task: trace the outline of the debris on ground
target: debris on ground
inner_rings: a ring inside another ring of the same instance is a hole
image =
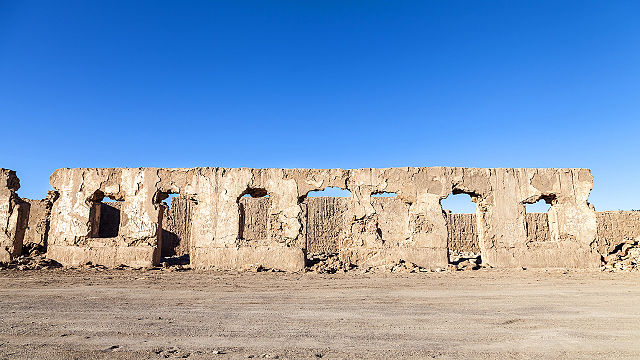
[[[0,269],[30,270],[38,270],[59,268],[63,266],[56,261],[51,259],[47,258],[37,250],[33,250],[27,255],[23,255],[19,257],[8,263],[0,263]]]
[[[349,262],[342,261],[337,253],[312,253],[307,255],[307,272],[313,272],[331,274],[339,272],[344,272],[355,269],[357,267]]]
[[[482,264],[481,257],[480,253],[477,253],[469,251],[450,251],[449,256],[450,258],[449,263],[448,270],[452,271],[473,270],[477,270],[482,268]]]
[[[635,239],[627,239],[615,247],[608,255],[602,256],[602,263],[601,270],[610,272],[621,271],[640,271],[640,236]]]

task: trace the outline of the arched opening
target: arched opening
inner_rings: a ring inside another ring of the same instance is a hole
[[[453,192],[440,202],[442,206],[443,210],[455,214],[476,214],[476,204],[472,200],[471,194],[465,193],[459,193]]]
[[[268,237],[267,229],[268,221],[268,210],[270,206],[270,197],[265,188],[247,188],[237,199],[239,215],[238,234],[238,239],[248,241],[265,241]]]
[[[548,212],[557,198],[553,195],[546,196],[543,196],[536,198],[531,201],[524,201],[525,209],[525,225],[527,240],[527,242],[542,242],[550,240],[549,221]]]
[[[347,197],[351,197],[351,193],[349,190],[338,187],[325,187],[324,189],[311,191],[306,195],[307,198],[312,197],[343,197],[341,198]]]
[[[173,204],[174,204],[174,199],[176,199],[176,202],[179,201],[179,194],[175,193],[169,193],[166,199],[162,200],[162,201],[166,206],[169,209],[171,209]]]
[[[89,237],[94,238],[113,238],[118,236],[120,232],[121,220],[121,211],[124,204],[124,198],[118,198],[112,195],[106,195],[101,191],[96,191],[90,199],[90,214],[89,218],[90,228],[90,232]]]
[[[528,213],[547,213],[550,208],[551,208],[551,204],[544,200],[544,199],[540,199],[534,203],[525,203],[525,212]]]
[[[481,254],[479,246],[476,218],[476,205],[472,197],[474,194],[455,190],[446,198],[441,200],[441,204],[447,228],[447,242],[449,259],[449,263],[458,270],[475,269],[479,268],[481,263]]]

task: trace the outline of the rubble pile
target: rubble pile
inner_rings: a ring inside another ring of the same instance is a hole
[[[282,270],[272,268],[268,268],[263,266],[259,264],[246,264],[237,270],[247,272],[282,272]]]
[[[452,251],[449,253],[450,259],[450,263],[447,269],[451,271],[472,270],[477,270],[483,267],[480,253],[463,251]]]
[[[607,255],[602,257],[602,270],[611,272],[616,271],[640,271],[640,236],[635,239],[628,239],[618,245]]]
[[[62,265],[56,261],[51,259],[47,258],[38,251],[34,250],[28,255],[24,255],[20,256],[12,261],[7,263],[0,263],[0,269],[30,270],[35,270],[52,269],[62,267]]]
[[[477,270],[482,268],[480,257],[479,253],[467,252],[457,252],[452,258],[452,263],[446,268],[437,268],[431,269],[422,267],[412,262],[401,259],[395,262],[380,266],[371,266],[367,267],[361,266],[356,266],[353,264],[342,260],[337,253],[318,253],[308,254],[307,272],[312,272],[332,274],[342,272],[354,271],[364,273],[407,273],[430,272],[455,271],[468,270]]]
[[[406,261],[401,259],[395,263],[389,264],[383,267],[384,270],[389,272],[396,273],[409,273],[424,272],[428,272],[430,269],[423,268],[411,262]]]
[[[307,260],[308,264],[307,271],[312,272],[332,274],[339,272],[344,272],[355,269],[357,267],[349,262],[345,262],[341,260],[337,253],[313,253],[309,254]]]

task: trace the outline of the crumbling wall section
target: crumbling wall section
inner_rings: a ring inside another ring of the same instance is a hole
[[[588,169],[486,169],[489,173],[489,194],[481,194],[478,203],[478,223],[480,246],[484,263],[500,267],[524,266],[529,267],[558,267],[597,268],[600,264],[599,254],[591,247],[596,231],[596,218],[594,209],[588,204],[587,199],[593,183],[593,177]],[[525,220],[525,204],[535,203],[542,198],[551,205],[548,213],[549,233],[549,241],[527,242]]]
[[[450,251],[457,252],[468,252],[479,253],[479,246],[475,214],[460,214],[447,211],[445,214],[448,232],[448,247]]]
[[[307,213],[306,221],[307,233],[307,241],[306,245],[308,253],[338,253],[342,239],[346,236],[347,226],[347,220],[344,216],[349,213],[348,208],[350,204],[350,200],[346,198],[330,197],[311,197],[306,199]]]
[[[480,253],[477,230],[476,218],[475,214],[460,214],[447,211],[445,214],[447,221],[449,251],[458,252],[467,252]],[[548,217],[546,213],[527,213],[525,216],[526,233],[527,243],[536,242],[550,241],[549,232]]]
[[[160,258],[159,240],[160,206],[156,198],[159,179],[157,169],[58,169],[50,178],[51,185],[59,192],[59,198],[54,202],[51,213],[51,224],[49,236],[48,256],[65,265],[79,265],[89,261],[108,266],[116,266],[123,264],[137,267],[142,266],[151,266],[158,263]],[[101,237],[95,226],[99,217],[93,216],[95,211],[102,209],[100,203],[105,197],[124,202],[120,209],[120,223],[118,235],[114,237]]]
[[[477,205],[475,220],[479,248],[485,263],[498,267],[594,267],[599,265],[599,256],[591,247],[596,231],[595,212],[586,202],[594,180],[587,169],[494,169],[430,167],[420,168],[354,169],[281,169],[215,168],[171,169],[142,168],[138,169],[59,169],[51,176],[51,183],[61,196],[53,205],[50,241],[56,260],[69,264],[91,259],[115,265],[119,262],[148,265],[158,263],[162,212],[161,200],[171,193],[192,200],[190,240],[191,260],[194,267],[239,268],[252,265],[299,271],[304,267],[304,250],[311,245],[326,249],[337,249],[342,262],[372,267],[402,260],[427,268],[446,267],[449,232],[440,201],[452,193],[467,193]],[[308,225],[308,217],[328,220],[329,204],[318,210],[308,204],[307,193],[328,187],[337,187],[351,191],[342,210],[330,210],[342,217],[330,231]],[[112,238],[96,237],[91,228],[91,212],[95,203],[106,196],[123,201],[118,237]],[[548,241],[530,241],[524,205],[541,199],[551,204],[548,216]],[[247,194],[268,197],[268,204],[249,204],[242,197]],[[339,232],[337,247],[322,238],[322,231]],[[397,194],[392,198],[380,198],[372,196],[384,192]]]
[[[2,168],[0,171],[0,262],[6,263],[10,261],[21,254],[28,216],[28,211],[29,204],[23,201],[17,196],[16,192],[20,186],[19,180],[14,171]]]
[[[192,218],[192,200],[181,197],[175,197],[171,199],[171,206],[163,210],[164,216],[162,222],[162,256],[182,256],[190,253],[190,238]]]
[[[547,213],[527,213],[525,216],[526,233],[527,239],[527,243],[539,242],[543,242],[550,241],[550,237],[548,215]]]
[[[268,233],[267,229],[268,225],[268,214],[270,206],[270,198],[266,197],[260,197],[256,198],[248,197],[242,197],[239,201],[239,208],[241,215],[239,224],[241,231],[238,236],[248,242],[261,243],[267,242],[268,237]]]
[[[29,206],[26,228],[23,243],[23,247],[30,251],[33,250],[37,250],[40,252],[46,252],[48,239],[48,234],[50,226],[50,219],[52,206],[58,195],[56,191],[49,191],[47,195],[44,199],[37,200],[27,199],[23,199]]]
[[[606,255],[612,253],[616,247],[628,240],[634,240],[640,237],[640,211],[605,211],[596,213],[597,219],[597,225],[596,244],[599,254]]]

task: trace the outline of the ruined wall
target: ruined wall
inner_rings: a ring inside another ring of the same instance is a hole
[[[48,256],[66,265],[79,265],[88,261],[109,266],[124,264],[132,266],[151,266],[159,261],[158,236],[160,217],[159,204],[153,200],[157,194],[156,181],[157,177],[150,176],[151,171],[142,169],[58,169],[50,178],[51,185],[59,192],[59,197],[54,203],[51,214],[51,225],[49,233]],[[118,235],[114,237],[99,237],[95,212],[102,208],[96,205],[106,197],[124,202],[120,210],[120,223]]]
[[[20,199],[16,193],[20,186],[19,180],[14,171],[6,169],[0,169],[0,262],[8,262],[21,254],[24,236],[26,228],[28,213],[28,204]]]
[[[640,237],[640,211],[607,211],[596,213],[597,219],[597,225],[596,244],[599,254],[606,255],[614,251],[615,248],[626,240],[633,240]]]
[[[181,256],[190,253],[190,238],[192,210],[192,200],[179,197],[175,197],[171,199],[171,206],[163,210],[162,231],[162,256]]]
[[[149,265],[158,262],[162,211],[161,199],[168,193],[175,193],[194,202],[191,209],[190,252],[193,267],[237,268],[249,264],[292,270],[304,268],[304,251],[308,248],[331,250],[337,248],[341,259],[357,265],[379,265],[403,259],[425,267],[445,267],[447,263],[448,220],[443,215],[440,201],[452,193],[468,193],[477,204],[476,223],[478,243],[484,262],[497,267],[531,266],[597,267],[600,258],[590,247],[596,232],[595,213],[586,201],[592,185],[592,176],[587,169],[488,169],[433,167],[425,168],[354,169],[237,169],[215,168],[173,169],[59,169],[51,176],[51,183],[61,196],[53,207],[50,240],[54,256],[62,263],[76,263],[90,258],[114,264],[119,262]],[[105,196],[124,201],[120,230],[116,238],[96,237],[90,222],[93,204]],[[543,198],[552,204],[548,214],[548,241],[530,242],[524,204],[535,202]],[[317,207],[309,206],[308,192],[335,186],[352,192],[340,212],[327,202]],[[247,203],[244,194],[269,197],[267,202]],[[371,196],[383,192],[395,193],[398,197],[382,198]],[[341,215],[343,220],[329,219],[330,210]],[[317,219],[318,225],[309,225],[308,218]]]
[[[480,253],[477,231],[476,214],[460,214],[452,213],[447,211],[445,214],[447,222],[449,251],[458,252],[469,252]],[[550,241],[548,218],[547,213],[525,213],[525,220],[527,243]]]
[[[240,222],[239,227],[240,229],[239,238],[255,244],[268,242],[268,233],[267,229],[268,221],[268,213],[270,206],[270,197],[264,197],[254,198],[252,197],[243,197],[239,200]]]
[[[0,169],[0,262],[8,262],[21,254],[24,235],[26,228],[28,213],[28,204],[21,200],[16,193],[20,186],[19,180],[16,175],[15,171],[4,169]]]
[[[548,213],[527,213],[525,216],[526,233],[527,239],[527,243],[541,242],[551,241],[549,228]]]
[[[54,191],[49,191],[46,198],[39,200],[23,199],[28,205],[29,208],[25,233],[23,243],[23,247],[32,250],[37,250],[41,252],[46,252],[48,234],[50,223],[50,216],[53,203],[57,197],[57,193]]]
[[[593,178],[588,170],[580,169],[499,169],[493,169],[489,172],[496,174],[491,177],[493,199],[484,196],[479,202],[479,239],[484,261],[501,266],[560,267],[580,267],[595,268],[599,266],[599,256],[590,246],[595,236],[596,223],[595,212],[587,202]],[[548,212],[549,234],[549,241],[527,242],[523,204],[534,203],[541,198],[552,205]],[[518,189],[511,192],[507,189]]]
[[[306,245],[308,253],[338,253],[341,240],[346,237],[347,222],[348,220],[345,215],[349,213],[350,200],[348,198],[334,197],[309,197],[305,201],[307,215],[306,222],[306,227],[307,241]]]
[[[475,214],[460,214],[448,212],[445,212],[448,234],[448,246],[450,251],[457,252],[471,252],[476,253],[480,252]]]

